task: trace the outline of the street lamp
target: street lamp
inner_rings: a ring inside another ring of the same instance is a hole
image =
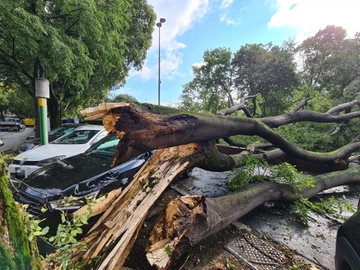
[[[158,57],[158,105],[160,105],[160,82],[161,84],[160,77],[160,28],[161,28],[163,23],[165,23],[165,18],[161,18],[160,21],[161,22],[156,23],[156,25],[159,29],[159,40]]]

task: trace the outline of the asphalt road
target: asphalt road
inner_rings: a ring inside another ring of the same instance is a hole
[[[34,136],[35,134],[33,127],[28,127],[23,130],[17,131],[0,131],[0,138],[4,143],[4,145],[0,147],[0,152],[9,151],[7,150],[15,149],[23,144],[28,136]]]

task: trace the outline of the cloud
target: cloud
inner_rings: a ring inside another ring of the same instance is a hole
[[[234,0],[223,0],[220,6],[220,8],[225,8],[223,9],[230,7],[232,5],[233,1]]]
[[[159,32],[160,30],[161,66],[161,77],[169,79],[176,75],[181,75],[179,72],[179,67],[182,63],[182,54],[180,53],[181,49],[185,48],[186,44],[178,41],[178,38],[187,31],[192,28],[195,23],[201,21],[205,16],[209,10],[209,0],[193,0],[171,1],[171,3],[167,0],[149,0],[148,3],[153,6],[154,10],[157,15],[157,21],[164,17],[166,20],[160,29],[156,25],[153,34],[153,42],[151,47],[148,52],[147,61],[141,71],[133,72],[129,73],[131,77],[138,76],[145,80],[156,78],[158,70],[158,62]]]
[[[268,24],[269,27],[288,27],[295,28],[299,34],[298,41],[301,41],[329,25],[340,26],[347,30],[348,37],[354,37],[354,34],[359,30],[360,18],[358,14],[360,7],[360,1],[350,0],[315,0],[317,1],[309,0],[276,0],[276,5],[275,5],[277,12],[272,17]]]
[[[224,22],[228,25],[237,25],[241,23],[241,18],[236,19],[236,20],[230,15],[226,13],[224,13],[220,15],[220,22]]]

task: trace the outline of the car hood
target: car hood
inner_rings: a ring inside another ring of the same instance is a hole
[[[36,171],[23,181],[16,184],[16,188],[19,192],[27,194],[42,200],[53,200],[65,196],[79,196],[86,195],[101,188],[111,182],[116,181],[116,175],[123,173],[140,166],[146,161],[143,159],[133,159],[115,167],[110,167],[113,161],[112,158],[83,153],[67,159],[56,162]]]
[[[63,155],[67,157],[73,156],[84,152],[90,147],[89,144],[47,144],[35,148],[31,150],[21,153],[15,157],[15,160],[17,160],[38,161],[57,156],[61,156]]]

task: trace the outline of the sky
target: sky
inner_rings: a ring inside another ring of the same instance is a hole
[[[308,37],[315,35],[319,31],[329,25],[341,26],[347,31],[347,38],[353,38],[356,32],[360,32],[360,0],[147,0],[148,4],[152,5],[157,17],[156,23],[162,18],[166,20],[161,27],[154,26],[152,45],[148,52],[143,67],[140,71],[131,71],[124,87],[111,91],[111,95],[126,94],[133,96],[140,102],[158,104],[159,97],[158,93],[159,49],[160,44],[160,105],[173,106],[179,102],[184,84],[189,82],[193,79],[192,66],[201,64],[204,52],[217,48],[229,48],[234,53],[244,45],[258,43],[266,44],[270,42],[275,45],[280,45],[285,41],[292,39],[299,43]]]

